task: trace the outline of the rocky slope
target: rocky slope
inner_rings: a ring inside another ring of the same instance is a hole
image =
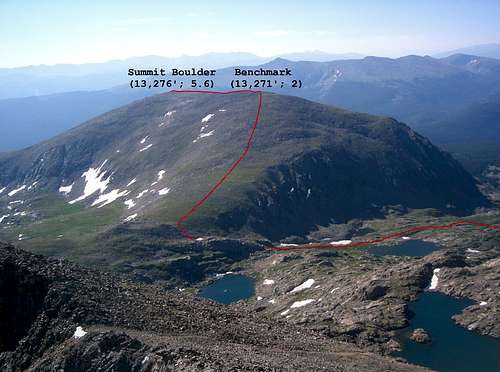
[[[177,292],[166,292],[157,287],[138,284],[120,276],[83,269],[67,262],[35,256],[2,244],[0,248],[0,366],[3,371],[31,370],[36,371],[91,371],[114,370],[126,371],[197,370],[266,370],[415,371],[423,369],[370,353],[341,342],[335,342],[315,332],[246,312],[237,309],[227,308]]]
[[[477,302],[454,317],[455,321],[469,330],[499,338],[500,298],[499,254],[500,238],[497,232],[486,230],[469,236],[451,231],[444,233],[440,241],[445,247],[425,257],[386,256],[378,257],[363,253],[329,251],[277,253],[270,255],[264,253],[256,255],[247,265],[247,272],[257,278],[256,298],[248,305],[260,312],[291,323],[304,325],[309,328],[319,330],[333,338],[354,342],[380,352],[390,352],[399,348],[396,338],[397,331],[409,324],[408,302],[417,299],[419,293],[428,289],[434,274],[438,277],[434,290],[453,296],[469,298]]]

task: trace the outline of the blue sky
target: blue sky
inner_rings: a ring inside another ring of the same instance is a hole
[[[332,53],[353,52],[391,57],[409,54],[429,54],[475,44],[500,42],[500,0],[352,0],[338,1],[334,0],[280,1],[266,0],[238,1],[214,0],[210,1],[122,0],[70,0],[0,0],[0,67],[41,64],[97,62],[152,54],[168,56],[178,56],[184,54],[197,55],[209,52],[249,52],[265,56],[309,50],[320,50]]]

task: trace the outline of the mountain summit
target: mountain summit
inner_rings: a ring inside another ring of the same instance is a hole
[[[401,205],[411,208],[433,208],[460,213],[488,203],[476,188],[475,181],[456,161],[406,126],[392,119],[355,113],[293,97],[267,93],[263,97],[262,112],[250,151],[222,186],[183,223],[194,237],[209,234],[255,235],[272,239],[305,234],[318,226],[355,218],[379,215],[386,205]],[[48,218],[57,218],[59,208],[61,213],[70,210],[88,217],[103,210],[113,211],[103,225],[142,221],[172,225],[208,193],[240,156],[247,144],[257,112],[259,95],[243,92],[227,95],[171,92],[147,98],[107,113],[59,136],[25,150],[0,155],[0,215],[3,223],[35,223],[39,227]]]

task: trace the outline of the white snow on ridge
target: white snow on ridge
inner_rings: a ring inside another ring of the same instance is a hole
[[[140,144],[144,144],[148,138],[150,136],[147,136],[143,138],[140,142]]]
[[[138,214],[136,213],[132,215],[131,215],[124,219],[124,222],[129,222],[136,218]]]
[[[225,112],[228,110],[224,109],[220,109],[217,111],[221,112]]]
[[[195,143],[200,139],[205,137],[212,136],[214,134],[214,130],[211,131],[207,133],[200,133],[200,135],[198,135],[198,136],[194,141],[193,139],[193,143]]]
[[[169,193],[170,192],[170,188],[166,187],[168,188],[164,188],[158,191],[158,193],[161,197],[161,195],[165,195]]]
[[[86,330],[85,332],[81,326],[78,326],[75,331],[73,337],[76,339],[78,339],[86,335],[87,334]]]
[[[298,301],[294,302],[290,307],[291,308],[299,308],[307,305],[315,301],[314,299],[305,299],[307,300]]]
[[[0,222],[1,224],[4,220],[5,219],[9,217],[11,215],[9,214],[1,216],[0,217]]]
[[[169,112],[165,113],[164,118],[167,117],[168,117],[174,114],[176,112],[175,110],[173,111],[167,111]]]
[[[275,281],[270,279],[266,279],[263,281],[263,285],[271,285],[275,284]]]
[[[143,148],[138,151],[141,152],[142,152],[147,150],[152,147],[152,144],[150,144],[148,145]]]
[[[129,209],[133,208],[136,204],[133,200],[129,199],[124,202],[124,203],[127,207],[127,209]]]
[[[137,180],[135,177],[134,179],[129,182],[126,186],[127,187],[128,187],[135,183]]]
[[[83,195],[69,202],[71,205],[77,202],[85,199],[91,195],[98,191],[101,193],[105,191],[110,181],[110,177],[103,179],[108,171],[101,171],[103,166],[107,163],[107,158],[101,165],[100,167],[96,169],[91,167],[87,171],[83,173],[81,177],[85,177],[86,184],[84,190]]]
[[[38,183],[38,181],[36,181],[32,183],[28,188],[28,190],[30,190],[35,187]]]
[[[466,252],[471,253],[481,253],[481,251],[468,248],[466,251]]]
[[[129,193],[128,189],[121,192],[120,191],[119,189],[115,189],[106,194],[102,194],[92,203],[92,207],[93,206],[100,204],[98,208],[100,208],[115,201],[117,199],[128,194]]]
[[[315,280],[313,279],[309,279],[305,281],[305,282],[291,290],[290,293],[295,293],[311,287],[315,282]]]
[[[213,117],[216,115],[214,114],[209,114],[203,118],[202,119],[201,121],[202,123],[207,122]]]
[[[479,306],[483,306],[487,305],[487,302],[483,301],[482,300],[479,304]]]
[[[201,133],[199,136],[199,138],[203,138],[205,137],[212,136],[214,134],[214,130],[211,131],[207,133]]]
[[[141,191],[136,198],[138,198],[136,199],[140,198],[150,190],[148,189]]]
[[[8,195],[8,196],[12,197],[13,196],[19,192],[25,189],[26,187],[26,185],[22,185],[22,186],[9,192]]]
[[[432,277],[430,285],[428,289],[431,290],[433,290],[437,288],[439,278],[438,278],[437,274],[440,270],[440,268],[437,268],[433,270],[433,277]]]
[[[330,242],[330,244],[335,246],[340,245],[338,246],[348,245],[352,243],[352,240],[341,240],[337,241],[334,241]]]
[[[66,195],[70,193],[72,191],[73,185],[72,183],[71,185],[67,186],[62,186],[59,188],[59,192],[62,193],[66,194]]]
[[[157,173],[158,179],[158,181],[162,180],[164,175],[166,172],[165,170],[161,170]]]
[[[0,194],[1,194],[5,191],[7,187],[4,187],[0,189]]]

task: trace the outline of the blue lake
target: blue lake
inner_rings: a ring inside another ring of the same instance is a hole
[[[480,335],[455,324],[451,316],[459,313],[466,307],[475,302],[465,299],[458,299],[435,292],[424,292],[417,301],[410,303],[409,309],[413,315],[410,326],[402,331],[399,337],[403,350],[393,355],[405,358],[409,362],[440,371],[460,372],[471,371],[479,372],[484,371],[500,371],[500,340],[490,337]],[[429,344],[419,344],[412,341],[407,337],[417,328],[424,328],[430,335],[433,341]]]
[[[437,244],[420,240],[415,240],[411,239],[413,240],[408,240],[396,245],[384,245],[369,247],[367,250],[368,253],[375,256],[385,256],[389,255],[398,256],[403,256],[422,257],[442,248]]]
[[[229,304],[240,300],[249,298],[253,296],[255,292],[255,287],[252,279],[243,275],[238,275],[228,274],[221,278],[202,288],[199,292],[199,296],[225,304]]]

